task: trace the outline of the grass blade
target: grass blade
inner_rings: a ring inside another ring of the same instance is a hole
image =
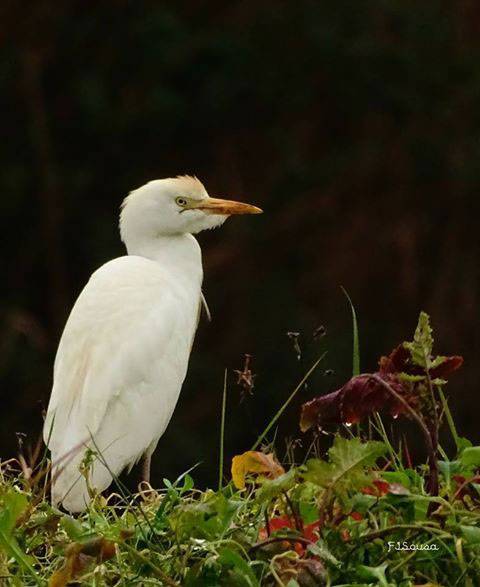
[[[221,422],[220,431],[219,463],[219,469],[218,488],[221,492],[223,482],[224,460],[224,446],[225,424],[226,407],[227,395],[227,371],[225,368],[224,378],[224,382],[222,400]]]
[[[438,385],[437,390],[441,400],[442,405],[450,431],[455,443],[457,449],[457,453],[461,451],[462,447],[458,433],[446,398],[441,387]]]
[[[38,585],[43,584],[36,572],[32,565],[31,565],[27,556],[20,548],[14,538],[7,536],[0,528],[0,546],[2,546],[4,551],[14,558],[19,565],[21,567],[33,578]]]
[[[352,373],[354,377],[360,374],[360,357],[359,338],[358,325],[356,313],[355,308],[350,297],[348,293],[344,287],[341,288],[349,303],[352,315],[353,331],[353,360]]]

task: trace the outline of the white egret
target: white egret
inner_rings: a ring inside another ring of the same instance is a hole
[[[152,181],[129,194],[123,203],[120,220],[120,233],[128,254],[110,261],[94,272],[72,309],[59,344],[54,367],[54,382],[44,427],[44,438],[52,457],[52,501],[73,512],[84,510],[90,499],[86,480],[79,470],[87,450],[91,449],[102,457],[94,460],[89,473],[89,485],[100,493],[112,483],[112,475],[132,466],[145,456],[147,478],[150,458],[172,415],[184,380],[201,307],[203,273],[200,246],[192,234],[219,226],[232,214],[257,214],[262,210],[252,205],[209,197],[202,183],[194,177],[183,176]]]

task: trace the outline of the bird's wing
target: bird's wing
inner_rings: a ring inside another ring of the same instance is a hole
[[[185,375],[196,324],[200,292],[193,296],[175,285],[156,263],[140,257],[128,256],[111,261],[95,272],[79,297],[68,320],[58,349],[54,370],[54,383],[44,428],[44,437],[51,450],[54,463],[83,443],[92,447],[92,438],[102,451],[112,446],[112,468],[117,472],[140,456],[163,432],[173,411]]]

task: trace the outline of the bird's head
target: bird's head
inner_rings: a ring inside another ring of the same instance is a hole
[[[121,236],[124,243],[133,238],[154,238],[158,236],[163,236],[189,233],[194,234],[206,229],[214,228],[221,225],[230,215],[243,214],[258,214],[263,211],[255,206],[235,201],[210,197],[202,183],[196,177],[184,176],[151,181],[143,186],[131,192],[123,202],[120,223]]]

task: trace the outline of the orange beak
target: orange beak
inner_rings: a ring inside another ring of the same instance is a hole
[[[209,197],[201,201],[193,207],[204,211],[209,214],[230,215],[259,214],[263,212],[263,210],[253,205],[240,202]]]

